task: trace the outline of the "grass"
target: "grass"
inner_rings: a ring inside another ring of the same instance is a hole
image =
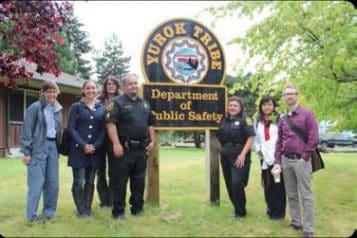
[[[112,211],[108,208],[99,208],[97,193],[94,198],[92,217],[84,219],[77,219],[70,191],[72,180],[71,169],[66,165],[67,161],[63,156],[60,160],[60,191],[57,218],[42,225],[28,223],[25,219],[26,181],[26,171],[20,159],[0,159],[1,172],[0,177],[0,234],[5,237],[12,236],[34,236],[38,237],[55,236],[111,237],[116,236],[181,236],[198,237],[207,236],[211,237],[242,236],[282,236],[296,237],[302,234],[286,228],[290,220],[288,211],[285,220],[277,221],[270,221],[265,214],[266,207],[260,182],[260,170],[258,162],[254,154],[247,192],[247,218],[241,221],[235,221],[231,220],[232,206],[228,199],[222,175],[220,179],[221,189],[221,199],[220,206],[212,206],[207,203],[205,197],[205,154],[203,149],[183,148],[176,149],[170,148],[160,148],[160,206],[156,207],[149,204],[145,204],[145,217],[131,217],[127,207],[127,221],[113,221],[110,216]],[[357,155],[352,153],[344,153],[334,154],[323,154],[326,166],[326,170],[315,173],[313,177],[313,192],[315,204],[315,235],[326,237],[336,236],[341,237],[350,236],[357,227],[357,194],[355,178],[357,174]],[[42,201],[39,206],[39,212],[42,207]]]

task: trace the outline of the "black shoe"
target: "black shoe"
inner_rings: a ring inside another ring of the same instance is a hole
[[[45,224],[46,222],[46,220],[39,216],[36,217],[31,219],[30,222],[32,223],[41,224]]]
[[[83,212],[81,213],[77,213],[77,217],[81,219],[81,218],[85,218],[90,217],[90,213],[89,215],[87,212]]]
[[[109,207],[113,206],[108,202],[109,203],[102,203],[100,204],[100,208]]]
[[[125,220],[126,218],[124,214],[120,214],[115,216],[114,215],[112,216],[114,220]]]
[[[144,215],[144,214],[143,210],[141,210],[139,211],[131,214],[134,216],[140,217]]]
[[[43,216],[43,218],[46,222],[47,221],[53,220],[54,217],[53,216],[51,217],[47,216]]]
[[[284,219],[284,216],[269,216],[270,220],[280,220]]]
[[[232,218],[232,219],[236,221],[241,220],[247,216],[245,215],[234,214]]]
[[[292,223],[288,225],[290,226],[289,227],[293,229],[299,231],[297,230],[302,230],[302,226],[296,225]]]
[[[313,233],[311,232],[303,232],[303,238],[309,238],[313,237]]]

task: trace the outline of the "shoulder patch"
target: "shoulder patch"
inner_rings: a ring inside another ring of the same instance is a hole
[[[151,107],[149,105],[145,100],[143,104],[144,109],[148,109]]]
[[[246,122],[247,126],[252,126],[253,124],[253,122],[251,118],[250,117],[246,117]]]
[[[108,111],[112,111],[114,106],[114,102],[113,101],[111,102],[106,106],[106,110]]]

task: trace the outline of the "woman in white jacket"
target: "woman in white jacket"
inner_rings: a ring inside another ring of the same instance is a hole
[[[279,116],[275,110],[276,104],[274,98],[268,95],[262,97],[259,104],[259,114],[255,126],[256,135],[254,143],[254,150],[257,152],[261,162],[262,176],[262,185],[264,189],[265,200],[267,205],[267,212],[266,212],[270,219],[275,220],[282,219],[285,217],[286,197],[282,175],[279,183],[275,183],[271,171],[275,158],[274,156],[275,152],[275,146],[278,135],[278,124]]]

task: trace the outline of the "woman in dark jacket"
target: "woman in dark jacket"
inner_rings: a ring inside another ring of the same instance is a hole
[[[112,202],[112,194],[110,184],[110,180],[107,184],[107,158],[108,150],[112,148],[110,144],[110,140],[108,138],[106,133],[104,142],[100,150],[100,160],[99,167],[97,173],[97,190],[100,201],[100,207],[107,206],[111,206]],[[109,75],[105,80],[103,85],[102,94],[98,97],[98,101],[106,107],[114,98],[119,95],[119,90],[120,88],[118,80],[115,76]]]
[[[221,164],[226,185],[229,197],[234,207],[234,218],[238,220],[239,219],[246,216],[246,209],[245,207],[246,203],[245,188],[247,185],[249,177],[249,173],[251,160],[250,149],[254,140],[255,133],[254,130],[252,120],[244,115],[244,105],[241,98],[233,96],[229,98],[228,105],[228,114],[222,121],[220,127],[217,132],[217,137],[221,145],[220,156],[221,154]]]
[[[73,173],[72,195],[78,212],[79,217],[91,216],[91,206],[93,198],[95,173],[98,168],[100,159],[99,152],[104,140],[105,134],[105,129],[104,117],[105,109],[103,105],[96,102],[96,98],[98,91],[98,87],[94,81],[88,80],[82,85],[82,92],[83,98],[78,102],[74,103],[71,107],[69,112],[68,125],[69,132],[71,136],[71,144],[68,159],[68,165],[72,167]]]

